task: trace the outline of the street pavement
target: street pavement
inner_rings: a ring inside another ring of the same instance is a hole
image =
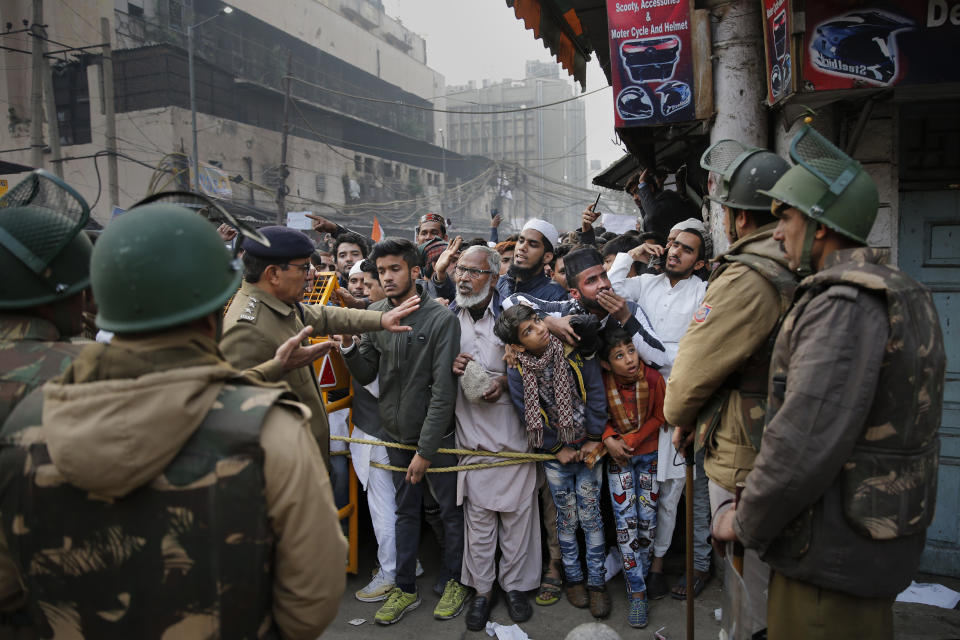
[[[361,603],[352,595],[369,581],[375,563],[375,548],[369,541],[360,547],[360,568],[357,575],[348,575],[347,585],[337,617],[324,634],[322,638],[355,640],[378,637],[393,640],[456,639],[488,638],[485,633],[467,631],[464,623],[465,613],[449,621],[436,621],[431,614],[439,598],[432,591],[439,561],[432,535],[425,530],[421,547],[421,560],[426,572],[418,581],[423,603],[396,624],[385,628],[375,624],[373,618],[381,603]],[[633,629],[626,622],[627,605],[623,577],[619,574],[607,583],[613,602],[612,615],[604,622],[624,638],[652,639],[657,629],[668,640],[686,639],[685,602],[666,597],[651,604],[649,625],[644,629]],[[934,640],[960,637],[960,610],[949,610],[917,604],[896,603],[894,607],[896,640]],[[588,610],[575,608],[564,599],[549,608],[533,605],[534,617],[519,626],[534,640],[562,640],[575,626],[594,621]],[[722,604],[722,576],[717,574],[694,603],[695,638],[713,640],[719,637],[720,625],[715,619],[715,612]],[[682,555],[671,553],[665,558],[668,584],[673,585],[684,570]],[[492,612],[491,619],[503,625],[513,625],[501,597]],[[960,580],[918,574],[917,582],[939,582],[960,591]],[[365,620],[361,625],[351,625],[350,620]],[[368,541],[374,536],[369,532],[363,537]]]

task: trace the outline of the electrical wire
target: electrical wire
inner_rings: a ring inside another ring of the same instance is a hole
[[[454,113],[459,114],[482,115],[502,114],[533,111],[577,100],[612,87],[609,85],[562,100],[529,107],[520,107],[512,109],[489,111],[472,111],[440,109],[383,99],[361,96],[339,91],[310,82],[292,75],[284,75],[282,79],[290,79],[317,89],[326,92],[357,100],[386,104],[410,108],[418,110],[439,113]]]

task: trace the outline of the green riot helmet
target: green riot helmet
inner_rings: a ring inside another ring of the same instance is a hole
[[[43,170],[37,170],[0,198],[0,309],[20,309],[67,300],[89,286],[89,268],[92,244],[82,230],[89,220],[89,206],[78,193],[57,177]]]
[[[758,190],[769,188],[791,168],[788,162],[773,152],[759,148],[748,148],[734,140],[721,140],[706,150],[701,158],[701,167],[717,176],[718,180],[706,197],[734,210],[770,211],[770,198],[761,194]]]
[[[97,325],[103,329],[121,334],[150,332],[178,326],[203,317],[219,310],[238,288],[241,276],[240,262],[232,257],[216,230],[207,219],[181,206],[157,203],[135,207],[113,221],[101,235],[94,249],[91,264],[92,289],[99,306]]]
[[[812,219],[865,246],[876,217],[879,203],[876,185],[860,164],[845,154],[807,124],[800,131],[791,143],[790,155],[796,164],[773,186],[762,192],[780,203],[796,208]]]

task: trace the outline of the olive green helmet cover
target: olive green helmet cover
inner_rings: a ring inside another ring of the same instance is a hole
[[[118,333],[140,333],[167,329],[201,318],[220,309],[237,289],[241,278],[241,265],[225,247],[220,235],[207,219],[181,206],[158,203],[135,207],[113,221],[101,235],[94,249],[91,264],[92,289],[99,306],[97,324],[100,328]]]
[[[717,142],[707,149],[702,156],[700,162],[702,168],[718,176],[719,180],[710,193],[706,197],[734,210],[769,211],[771,202],[769,197],[762,194],[759,190],[771,188],[791,167],[787,161],[771,151],[759,148],[749,148],[737,141],[726,139]]]
[[[770,188],[761,192],[777,201],[798,209],[810,218],[865,246],[877,214],[879,201],[876,185],[860,164],[845,154],[809,125],[805,125],[791,143],[790,155],[796,164]]]
[[[57,177],[43,170],[36,170],[0,198],[0,309],[20,309],[67,300],[86,288],[90,281],[89,273],[92,245],[83,230],[89,219],[89,206],[78,193]]]

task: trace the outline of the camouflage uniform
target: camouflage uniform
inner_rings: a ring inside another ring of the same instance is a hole
[[[746,547],[758,549],[780,579],[821,590],[821,601],[830,594],[885,603],[887,619],[893,597],[911,583],[934,509],[945,364],[943,339],[932,297],[924,287],[885,263],[888,254],[880,249],[859,248],[835,251],[827,255],[822,270],[800,282],[796,304],[782,324],[771,364],[768,419],[761,449],[737,510],[733,528]],[[792,624],[775,612],[774,593],[771,589],[769,626]],[[847,637],[833,628],[830,637]],[[853,635],[874,637],[861,629]]]
[[[0,426],[4,422],[17,404],[34,389],[48,380],[61,374],[84,346],[80,344],[75,344],[62,340],[60,333],[52,323],[37,317],[5,313],[0,315]]]
[[[306,427],[307,411],[278,385],[263,386],[226,365],[212,339],[186,330],[176,330],[158,337],[88,346],[59,380],[28,396],[11,415],[0,434],[0,516],[8,549],[0,548],[0,557],[13,560],[29,597],[29,611],[40,637],[193,638],[315,638],[335,613],[343,586],[343,572],[304,574],[304,566],[335,566],[345,559],[346,545],[339,531],[328,480],[318,450]],[[0,586],[16,584],[0,567]],[[0,592],[0,601],[16,595]],[[307,492],[316,499],[302,501]]]

